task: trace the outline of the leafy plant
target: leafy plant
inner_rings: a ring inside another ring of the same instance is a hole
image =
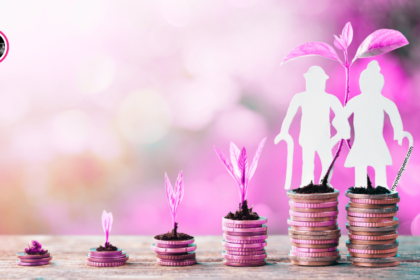
[[[35,240],[31,240],[30,242],[29,240],[28,246],[29,247],[25,248],[25,252],[29,255],[42,255],[47,253],[47,251],[42,249],[42,245],[37,241]]]
[[[176,219],[178,207],[182,200],[184,196],[184,195],[183,173],[182,171],[181,171],[178,176],[175,186],[174,190],[165,172],[165,183],[167,198],[170,209],[172,215],[172,219],[174,228],[175,230],[177,228],[177,224]]]
[[[103,229],[105,233],[106,237],[105,247],[108,247],[109,243],[108,241],[109,237],[109,234],[112,228],[113,220],[113,216],[111,212],[109,213],[108,213],[104,210],[102,214],[102,221]]]
[[[311,56],[315,55],[320,56],[337,61],[345,68],[346,77],[344,101],[344,106],[347,104],[350,90],[349,88],[350,68],[353,63],[359,58],[364,58],[377,56],[409,44],[408,40],[398,31],[390,29],[380,29],[370,34],[360,45],[351,63],[348,58],[348,48],[353,39],[353,31],[350,21],[344,27],[340,36],[340,37],[335,36],[334,44],[337,49],[343,51],[344,59],[344,63],[339,57],[337,53],[333,47],[326,43],[318,42],[312,42],[301,45],[292,50],[283,60],[280,64],[283,64],[294,59],[306,56]],[[331,164],[323,180],[327,180],[328,176],[340,153],[343,145],[344,140],[342,139]],[[351,149],[350,140],[346,140],[349,149]]]
[[[230,144],[230,152],[231,162],[228,161],[222,152],[221,152],[214,146],[216,152],[222,162],[225,166],[228,171],[235,180],[238,186],[239,190],[241,204],[243,204],[246,199],[247,195],[249,181],[253,176],[257,167],[259,158],[265,143],[266,139],[265,137],[259,144],[258,148],[255,155],[251,165],[248,165],[248,160],[245,147],[239,150],[237,146],[232,142]]]

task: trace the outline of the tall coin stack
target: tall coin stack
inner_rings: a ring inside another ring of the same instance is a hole
[[[263,224],[267,223],[267,218],[261,217],[257,220],[234,220],[223,218],[222,223],[222,228],[224,232],[222,244],[225,248],[225,250],[222,254],[224,258],[224,264],[230,266],[248,267],[255,266],[261,266],[266,264],[266,259],[267,255],[264,248],[267,244],[266,239],[268,238],[267,231],[267,226]]]
[[[338,208],[338,199],[339,191],[335,190],[331,193],[298,194],[291,190],[286,193],[290,199],[289,203],[290,207],[290,219],[288,219],[290,240],[292,244],[292,248],[289,254],[289,258],[293,264],[307,266],[325,266],[334,264],[341,258],[340,254],[337,248],[341,234],[340,229],[337,224]]]
[[[125,265],[127,260],[129,259],[129,255],[127,254],[119,248],[115,251],[97,251],[96,248],[91,248],[88,253],[86,257],[87,265],[91,266],[102,267],[113,267]]]
[[[155,238],[154,241],[156,242],[152,245],[152,249],[156,252],[157,260],[157,264],[164,266],[187,266],[196,264],[196,253],[195,251],[197,247],[194,243],[194,239],[184,240],[159,240]]]
[[[397,204],[400,200],[398,192],[393,192],[389,194],[365,195],[367,194],[353,194],[347,190],[346,196],[350,198],[350,203],[346,206],[348,222],[346,226],[349,231],[349,241],[346,242],[349,252],[348,258],[354,265],[372,267],[387,267],[399,265],[399,256],[397,253],[399,243],[397,239],[398,235],[397,229],[399,228],[398,220],[395,216],[398,210]]]

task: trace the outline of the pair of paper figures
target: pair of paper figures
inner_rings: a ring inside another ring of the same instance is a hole
[[[404,136],[409,139],[410,147],[412,147],[413,137],[407,132],[403,131],[403,124],[398,109],[392,101],[384,97],[381,93],[385,83],[384,77],[380,72],[380,67],[377,61],[372,61],[362,73],[359,81],[361,93],[350,100],[344,108],[336,97],[325,92],[326,82],[328,77],[320,66],[312,66],[304,75],[306,82],[306,91],[295,95],[291,102],[281,128],[281,132],[275,139],[276,144],[282,140],[286,141],[288,149],[286,181],[286,189],[290,189],[292,173],[294,144],[289,132],[290,125],[299,108],[302,110],[301,129],[299,139],[299,143],[302,148],[303,161],[301,187],[314,181],[314,166],[315,152],[319,156],[322,166],[322,178],[326,174],[333,159],[332,149],[340,140],[350,138],[350,126],[348,122],[349,117],[354,113],[354,142],[346,159],[344,166],[350,168],[355,166],[355,186],[360,187],[367,185],[367,166],[374,167],[376,185],[388,187],[386,171],[386,165],[392,165],[392,159],[383,136],[384,112],[389,115],[394,131],[394,138],[401,146]],[[335,115],[332,124],[338,132],[331,138],[330,125],[330,108]],[[330,171],[328,182],[332,175]]]

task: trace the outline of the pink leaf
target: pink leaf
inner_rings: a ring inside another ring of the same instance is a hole
[[[108,240],[109,234],[112,228],[113,220],[113,216],[111,212],[109,213],[108,213],[104,210],[102,214],[102,221],[103,229],[106,235],[106,243],[108,243]]]
[[[236,177],[232,166],[227,160],[223,153],[219,151],[216,147],[215,145],[214,148],[217,154],[222,162],[223,163],[230,174],[236,181],[238,181]]]
[[[259,144],[258,148],[255,155],[252,163],[250,168],[248,180],[247,178],[248,182],[253,176],[257,167],[259,158],[262,152],[262,150],[265,144],[267,138],[264,138]]]
[[[178,208],[184,196],[184,195],[183,172],[181,171],[178,176],[175,186],[175,190],[173,189],[169,179],[166,173],[165,174],[165,184],[167,196],[167,198],[172,216],[174,225],[175,227],[177,212]]]
[[[238,160],[238,167],[241,173],[241,175],[240,180],[242,188],[241,189],[241,196],[242,202],[245,200],[247,187],[247,181],[246,179],[248,175],[248,163],[247,159],[246,150],[245,148],[242,148],[240,156]]]
[[[178,176],[175,187],[176,191],[175,192],[176,207],[175,208],[175,217],[179,205],[181,202],[184,196],[184,191],[183,176],[183,172],[181,171]]]
[[[320,56],[340,62],[342,65],[342,63],[336,52],[334,48],[328,44],[320,42],[310,42],[297,47],[297,48],[293,49],[290,53],[286,55],[281,64],[283,64],[291,60],[299,58],[299,57],[316,55]]]
[[[241,172],[239,171],[238,164],[238,160],[240,155],[240,151],[236,145],[232,142],[230,144],[230,153],[231,163],[235,174],[237,178],[240,178],[241,176]]]
[[[165,174],[165,185],[167,197],[168,203],[172,214],[173,212],[175,203],[174,198],[174,194],[172,186],[168,177],[167,176],[166,172]]]
[[[335,38],[334,43],[335,47],[340,50],[345,51],[346,51],[347,47],[346,43],[343,39],[338,37],[335,34],[334,36]]]
[[[342,39],[346,42],[346,50],[349,47],[352,41],[353,37],[353,30],[350,22],[348,22],[344,27],[342,31],[341,38]]]
[[[408,40],[398,31],[389,29],[381,29],[376,31],[371,34],[363,41],[359,47],[355,56],[352,62],[359,58],[364,58],[376,56],[386,53],[403,46],[409,44]]]

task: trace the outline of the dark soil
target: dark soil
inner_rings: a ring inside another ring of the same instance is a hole
[[[106,244],[105,242],[105,247],[101,246],[100,245],[97,249],[96,247],[96,251],[100,252],[103,251],[116,251],[119,249],[108,242]]]
[[[325,193],[330,193],[334,192],[334,189],[330,187],[326,184],[326,180],[322,180],[321,184],[315,186],[311,180],[311,183],[301,188],[298,188],[291,190],[295,193],[302,194],[306,194]]]
[[[36,248],[30,248],[32,249],[25,248],[25,250],[26,254],[31,255],[43,255],[47,253],[49,251],[45,250]]]
[[[239,208],[234,214],[231,212],[227,213],[229,214],[225,216],[226,219],[237,220],[257,220],[259,219],[259,215],[255,212],[252,212],[252,207],[250,208],[248,208],[248,204],[246,199],[243,203],[242,205],[240,202],[239,207]]]
[[[349,189],[350,193],[359,194],[375,195],[378,194],[388,194],[392,192],[390,190],[386,188],[381,186],[378,186],[375,188],[374,189],[370,180],[369,176],[367,176],[367,188],[361,187],[350,187]]]
[[[178,233],[177,231],[178,227],[178,223],[175,223],[175,225],[174,229],[170,232],[164,234],[156,235],[154,238],[158,240],[169,240],[167,241],[176,240],[181,241],[193,239],[194,237],[184,233]]]

